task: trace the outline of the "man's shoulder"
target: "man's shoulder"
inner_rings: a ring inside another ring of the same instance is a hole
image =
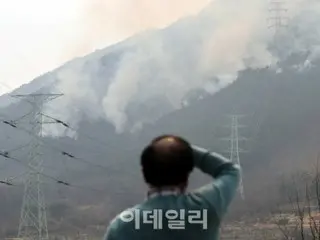
[[[104,238],[105,240],[122,239],[121,235],[122,236],[128,235],[126,234],[128,233],[130,224],[133,220],[133,218],[132,217],[135,211],[136,207],[126,209],[112,219],[109,224],[106,234]]]
[[[137,215],[139,212],[140,207],[141,209],[141,205],[136,205],[136,206],[129,208],[125,210],[120,213],[115,217],[112,219],[109,225],[112,229],[122,228],[129,223],[131,223],[135,220],[134,219],[138,217]]]

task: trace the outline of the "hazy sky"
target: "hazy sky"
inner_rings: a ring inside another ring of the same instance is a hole
[[[3,85],[14,88],[33,79],[37,76],[58,66],[72,58],[83,55],[116,42],[144,29],[154,27],[163,27],[183,16],[197,13],[210,1],[206,0],[83,0],[0,0],[0,93],[9,89]]]

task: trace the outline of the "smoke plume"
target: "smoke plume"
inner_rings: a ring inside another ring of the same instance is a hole
[[[240,2],[235,0],[214,0],[197,15],[184,18],[167,28],[160,30],[151,30],[145,31],[111,48],[95,52],[88,57],[70,63],[56,73],[58,81],[55,89],[67,94],[59,103],[60,109],[60,116],[76,125],[86,115],[87,119],[104,119],[114,124],[118,132],[140,128],[145,123],[154,121],[165,114],[181,108],[186,95],[195,90],[203,90],[212,94],[236,80],[239,72],[248,68],[262,68],[268,66],[274,66],[284,56],[270,47],[274,41],[274,33],[272,29],[268,29],[268,10],[269,6],[267,1],[248,0]],[[319,32],[315,27],[320,23],[318,14],[320,10],[319,2],[306,0],[301,2],[290,5],[288,16],[287,29],[276,34],[281,40],[281,48],[287,57],[293,52],[313,51],[308,61],[312,61],[318,56],[319,48]],[[141,16],[148,16],[142,21],[136,21],[132,19],[133,28],[148,29],[147,17],[153,25],[157,21],[156,12],[149,12],[142,6],[138,4],[137,8],[141,9]],[[93,30],[98,34],[103,31],[104,27],[100,26]],[[76,106],[79,112],[69,111]],[[103,4],[100,0],[96,4]],[[122,10],[127,13],[128,9]]]

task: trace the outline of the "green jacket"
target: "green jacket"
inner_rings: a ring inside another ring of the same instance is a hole
[[[180,194],[170,193],[157,195],[134,207],[125,211],[119,215],[111,222],[104,239],[107,240],[189,240],[214,240],[219,238],[219,230],[221,221],[236,193],[239,184],[240,174],[240,167],[236,165],[218,154],[210,152],[204,149],[193,146],[196,167],[203,172],[211,176],[213,179],[210,183],[190,193]]]

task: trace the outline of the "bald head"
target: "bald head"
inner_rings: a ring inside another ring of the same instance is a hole
[[[141,159],[141,164],[145,181],[152,186],[160,188],[165,187],[179,186],[183,184],[187,184],[189,175],[193,169],[194,165],[193,160],[193,152],[191,147],[189,143],[185,140],[179,137],[171,135],[165,135],[156,138],[146,147],[142,154]]]
[[[159,154],[171,154],[174,152],[182,151],[186,148],[188,147],[186,143],[181,141],[182,140],[175,137],[169,136],[170,137],[165,136],[159,139],[158,138],[152,142],[152,145],[156,153],[157,152]]]

